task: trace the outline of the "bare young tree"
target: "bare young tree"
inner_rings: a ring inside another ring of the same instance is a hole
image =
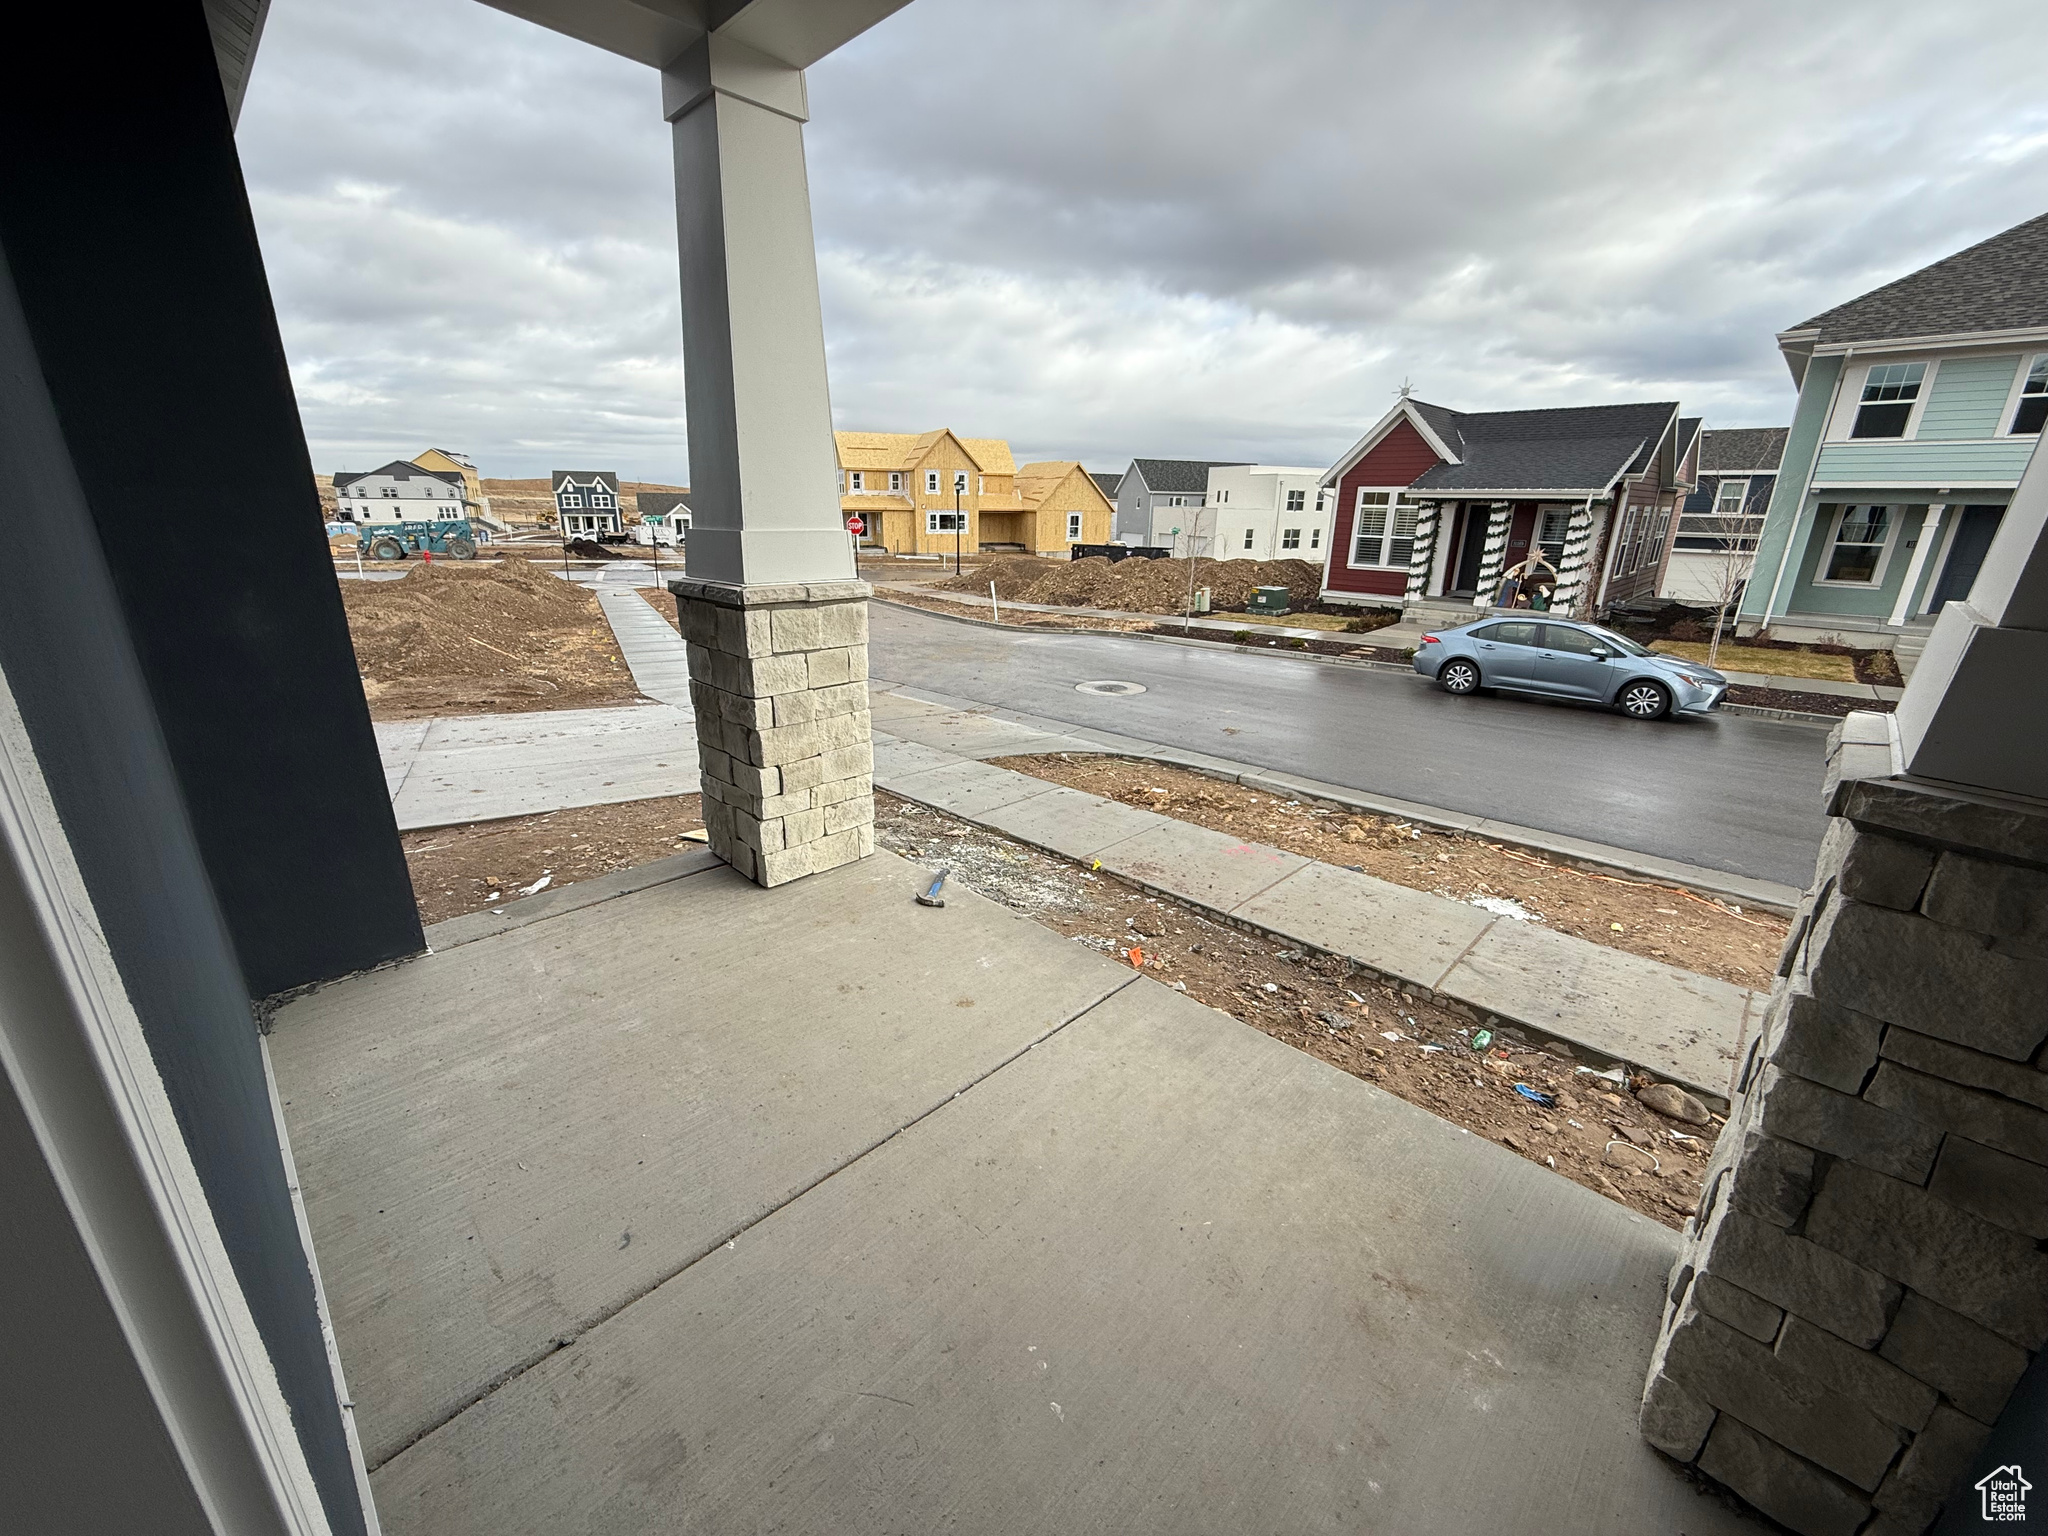
[[[1753,570],[1763,517],[1749,513],[1744,497],[1717,495],[1715,506],[1709,514],[1680,517],[1680,535],[1701,541],[1691,547],[1705,552],[1704,572],[1715,606],[1715,623],[1706,664],[1714,667],[1731,611],[1740,599]]]

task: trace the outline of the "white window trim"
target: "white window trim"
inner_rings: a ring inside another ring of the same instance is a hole
[[[940,493],[940,472],[934,469],[925,471],[925,492],[929,495],[936,495]]]
[[[1310,526],[1309,531],[1309,541],[1308,548],[1312,551],[1317,551],[1321,549],[1320,539],[1323,529],[1319,526]]]
[[[1302,547],[1301,542],[1302,529],[1298,528],[1281,529],[1278,548],[1283,551],[1291,549],[1298,550]],[[1293,542],[1288,542],[1291,535]]]
[[[1891,559],[1911,504],[1891,503],[1844,502],[1839,504],[1829,523],[1827,536],[1820,549],[1814,568],[1813,586],[1859,591],[1874,591],[1884,587]],[[1850,508],[1859,505],[1884,505],[1898,508],[1898,514],[1890,520],[1885,540],[1881,546],[1870,581],[1857,581],[1826,578],[1823,574],[1827,568],[1842,525]]]
[[[952,476],[952,489],[953,493],[964,497],[968,492],[969,473],[965,471],[953,471]]]
[[[864,471],[848,471],[849,492],[856,494],[864,493],[865,486],[864,477]]]
[[[1083,514],[1079,512],[1069,512],[1066,517],[1067,542],[1072,543],[1079,542],[1082,535]]]
[[[2000,439],[2024,437],[2037,439],[2048,436],[2048,432],[2019,434],[2013,433],[2010,428],[2020,402],[2029,373],[2034,365],[2048,356],[2048,351],[2022,354],[1999,421],[1996,437]]]
[[[1845,370],[1844,382],[1825,441],[1861,445],[1915,441],[1922,417],[1935,388],[1942,359],[1921,356],[1906,356],[1875,359],[1856,368]],[[1863,404],[1862,395],[1869,373],[1874,367],[1914,363],[1923,364],[1925,369],[1919,391],[1900,436],[1896,438],[1855,438],[1851,436],[1857,416]]]
[[[903,487],[903,479],[902,472],[889,472],[888,488],[893,493],[900,493]]]
[[[1354,495],[1353,519],[1346,551],[1346,569],[1374,571],[1406,571],[1409,567],[1409,561],[1397,565],[1374,562],[1362,562],[1357,559],[1358,533],[1358,518],[1364,509],[1366,495],[1386,495],[1388,499],[1386,506],[1387,516],[1385,530],[1380,539],[1380,549],[1383,560],[1393,540],[1397,508],[1401,508],[1407,487],[1357,486]],[[1408,503],[1419,515],[1421,502]]]
[[[1716,488],[1713,504],[1707,515],[1718,518],[1745,516],[1744,509],[1747,505],[1751,480],[1746,477],[1729,477],[1721,479]],[[1735,509],[1731,512],[1722,510],[1722,504],[1729,486],[1741,486],[1742,494]]]
[[[926,511],[926,533],[931,534],[953,533],[955,528],[938,526],[940,518],[951,519],[955,517],[955,513],[949,508],[931,508]],[[959,531],[964,538],[970,513],[964,509],[958,515],[960,524]]]

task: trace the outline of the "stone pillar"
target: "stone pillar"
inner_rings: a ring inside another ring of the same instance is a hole
[[[873,851],[872,748],[866,677],[867,585],[859,582],[740,586],[686,578],[673,583],[687,643],[701,758],[702,807],[711,851],[761,885],[772,886],[864,857]]]
[[[1792,927],[1773,999],[1746,1061],[1673,1276],[1640,1416],[1644,1436],[1806,1536],[1900,1536],[1925,1531],[1954,1490],[1988,1470],[1978,1455],[2016,1383],[2048,1338],[2048,1013],[2048,802],[1904,777],[1896,727],[1887,715],[1853,714],[1832,741],[1827,791],[1831,820],[1813,885]]]
[[[683,580],[672,584],[688,651],[702,764],[703,808],[712,850],[760,884],[773,885],[863,857],[873,851],[870,724],[866,686],[866,586],[857,580],[852,541],[841,522],[814,248],[802,140],[808,103],[802,71],[714,32],[663,71],[664,109],[674,136],[693,514]]]
[[[1512,504],[1498,502],[1490,512],[1473,606],[1486,609],[1493,605],[1505,572],[1505,556],[1512,518]]]

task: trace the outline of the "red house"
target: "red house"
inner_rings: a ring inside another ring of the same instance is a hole
[[[1674,508],[1689,486],[1699,422],[1680,418],[1676,402],[1480,413],[1458,412],[1405,396],[1332,467],[1321,483],[1335,492],[1335,514],[1321,596],[1333,603],[1468,611],[1491,601],[1506,570],[1539,548],[1559,574],[1553,609],[1583,616],[1654,596],[1668,548]]]

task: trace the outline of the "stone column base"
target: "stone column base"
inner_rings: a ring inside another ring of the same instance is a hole
[[[711,850],[760,885],[770,887],[863,858],[873,852],[872,742],[867,680],[867,583],[852,581],[746,587],[685,577],[671,583],[687,648],[701,762],[702,809]]]
[[[1802,1536],[1913,1536],[1929,1527],[1953,1493],[1991,1470],[1985,1442],[2048,1332],[2048,960],[2048,805],[1898,776],[1885,717],[1852,713],[1833,739],[1827,785],[1830,830],[1780,963],[1780,982],[1745,1063],[1673,1276],[1640,1416],[1642,1434],[1663,1452],[1699,1467]]]

